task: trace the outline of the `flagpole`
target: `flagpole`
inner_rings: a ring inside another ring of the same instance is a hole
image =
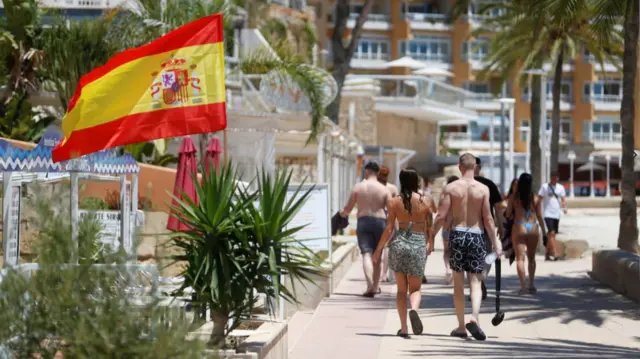
[[[223,156],[225,167],[228,165],[228,144],[227,131],[225,128],[223,131]]]

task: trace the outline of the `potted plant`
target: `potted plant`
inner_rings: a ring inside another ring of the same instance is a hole
[[[287,197],[291,174],[280,173],[273,175],[262,172],[252,183],[254,190],[238,185],[238,175],[231,164],[218,171],[203,172],[202,180],[193,179],[198,199],[197,203],[186,196],[184,200],[176,198],[177,204],[173,211],[190,230],[174,233],[173,242],[182,252],[172,258],[185,264],[183,273],[184,281],[181,289],[192,288],[196,295],[196,304],[208,307],[214,325],[210,338],[210,344],[221,345],[229,332],[239,325],[241,318],[249,316],[257,300],[255,293],[263,294],[269,304],[282,299],[295,302],[295,296],[278,279],[285,274],[292,280],[306,280],[312,275],[321,275],[321,271],[313,262],[314,254],[292,236],[303,227],[289,228],[289,224],[311,192],[298,192],[293,196]]]

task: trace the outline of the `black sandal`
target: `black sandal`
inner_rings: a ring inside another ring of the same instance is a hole
[[[464,332],[459,332],[458,329],[454,329],[450,334],[451,337],[455,337],[464,339],[468,338],[468,335],[466,331]]]
[[[466,328],[476,340],[482,341],[486,340],[486,335],[478,325],[478,324],[474,322],[470,322],[466,324]]]
[[[404,339],[410,339],[410,335],[407,333],[402,333],[400,328],[400,330],[398,330],[397,335],[398,336]]]
[[[414,335],[418,335],[422,334],[423,330],[423,325],[417,311],[413,310],[409,310],[409,317],[411,324]]]

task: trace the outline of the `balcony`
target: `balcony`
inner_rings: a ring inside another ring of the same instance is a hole
[[[498,98],[491,93],[471,93],[467,98],[465,102],[465,106],[471,109],[479,111],[500,111],[500,104],[497,100]]]
[[[586,93],[583,97],[585,103],[593,103],[595,111],[620,111],[622,96],[620,95],[586,95]]]
[[[363,29],[368,30],[381,30],[383,31],[391,29],[390,18],[388,15],[377,13],[370,13],[367,18],[367,21],[363,24]],[[361,15],[357,12],[353,12],[349,14],[349,18],[347,21],[347,28],[352,29],[354,28],[358,17]],[[329,26],[335,26],[332,22]]]
[[[435,13],[413,13],[409,12],[404,14],[405,21],[409,22],[411,30],[449,31],[453,26],[447,22],[447,17],[445,14]]]
[[[466,100],[472,93],[463,89],[436,80],[418,76],[374,75],[348,75],[348,81],[367,81],[371,82],[376,102],[376,111],[391,113],[414,118],[420,120],[433,122],[456,119],[473,119],[477,118],[477,113],[465,106]]]
[[[621,133],[617,132],[596,132],[590,131],[589,136],[589,140],[593,145],[595,150],[620,150],[623,148],[621,143],[622,137]]]
[[[500,145],[500,132],[498,128],[494,128],[493,147],[489,139],[488,129],[485,129],[480,132],[448,132],[444,134],[444,142],[443,144],[446,148],[454,150],[478,150],[485,151],[493,148],[494,151],[499,151]],[[510,148],[508,134],[508,129],[505,129],[504,142],[505,140],[505,149],[509,150]]]
[[[574,105],[573,104],[573,96],[570,94],[561,94],[560,99],[560,111],[569,111],[573,110]],[[553,97],[552,93],[547,93],[546,100],[546,110],[552,110],[553,106]],[[531,93],[523,93],[521,97],[522,101],[527,103],[531,102]]]

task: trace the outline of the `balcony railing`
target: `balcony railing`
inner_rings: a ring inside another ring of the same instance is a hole
[[[496,96],[495,96],[491,93],[471,93],[468,97],[469,102],[470,101],[485,102],[491,102],[496,100]]]
[[[603,133],[592,133],[594,132],[590,133],[590,140],[593,142],[609,142],[620,143],[622,139],[622,137],[621,133],[615,133],[611,132]]]
[[[372,14],[370,13],[367,18],[368,23],[369,22],[389,22],[390,18],[388,15],[382,14]],[[349,20],[357,20],[357,18],[361,15],[358,13],[350,13],[349,18]]]
[[[354,54],[353,59],[364,60],[381,60],[388,61],[389,59],[389,55],[388,53],[376,52],[359,52],[357,50]]]
[[[584,102],[589,103],[614,103],[621,102],[623,96],[619,95],[585,95],[584,98]]]
[[[402,55],[411,57],[416,60],[423,61],[443,62],[448,63],[450,62],[451,56],[450,54],[431,54],[427,53],[411,52],[407,51]]]
[[[489,133],[478,133],[456,132],[449,132],[445,134],[445,140],[453,142],[453,141],[476,142],[489,142],[490,140]],[[496,129],[494,131],[493,142],[500,142],[500,132]],[[505,141],[509,142],[508,130],[506,130],[504,137]]]
[[[573,103],[573,99],[572,95],[568,94],[561,94],[560,97],[560,101],[566,103]],[[529,93],[523,93],[520,99],[524,102],[530,102],[531,100],[531,94]],[[553,94],[551,93],[547,93],[546,98],[547,101],[553,101]]]
[[[476,61],[483,62],[484,60],[488,55],[484,54],[470,52],[468,53],[464,53],[462,56],[462,60],[463,62]]]
[[[424,22],[444,22],[447,20],[447,16],[445,14],[435,13],[405,13],[404,16],[405,20],[409,21]]]
[[[448,105],[463,108],[466,101],[469,101],[474,94],[471,92],[455,86],[439,81],[421,76],[403,75],[349,75],[348,79],[366,79],[375,82],[378,90],[377,97],[384,98],[400,105],[408,101],[412,102],[416,105],[425,105],[432,101],[438,102],[444,105]]]

